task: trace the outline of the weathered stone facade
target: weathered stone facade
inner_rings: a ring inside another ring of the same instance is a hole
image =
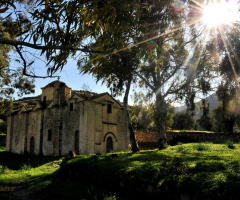
[[[8,117],[8,129],[6,146],[8,151],[19,154],[29,153],[35,155],[56,156],[65,155],[72,151],[78,154],[89,154],[122,151],[127,150],[130,143],[129,131],[124,117],[124,113],[122,108],[116,100],[107,93],[99,94],[94,93],[73,91],[62,82],[55,81],[42,88],[42,93],[41,100],[29,111],[27,106],[23,106],[18,113],[13,114]]]

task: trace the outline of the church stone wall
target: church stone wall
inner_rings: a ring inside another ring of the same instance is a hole
[[[120,151],[127,150],[130,141],[129,134],[123,110],[119,106],[108,94],[98,97],[94,101],[90,100],[86,100],[78,102],[75,98],[69,99],[66,103],[65,98],[64,88],[66,89],[65,84],[54,83],[55,93],[53,91],[53,87],[44,87],[42,96],[47,96],[47,101],[53,95],[54,100],[51,108],[39,109],[32,111],[9,116],[8,123],[8,131],[6,143],[7,147],[7,151],[20,154],[27,152],[31,153],[34,149],[34,155],[56,156],[69,154],[69,151],[74,151],[80,154],[106,153],[107,138],[111,136],[113,143],[113,151]],[[108,112],[108,105],[111,104],[111,113]],[[77,132],[80,137],[75,137]],[[31,141],[35,142],[31,145]],[[58,92],[57,88],[60,88]]]
[[[95,145],[95,122],[96,118],[95,113],[96,115],[95,108],[95,103],[88,101],[86,101],[85,104],[87,115],[87,133],[85,133],[87,141],[86,143],[87,147],[87,154],[91,154],[95,153],[94,149]]]
[[[55,118],[56,110],[55,108],[52,108],[44,110],[43,125],[43,155],[50,156],[54,154],[53,149],[54,143],[58,143],[58,139],[56,136],[57,133],[54,131],[56,131],[54,127],[55,123]],[[48,141],[48,134],[50,130],[51,132],[52,137],[51,141]]]
[[[37,112],[29,112],[27,121],[28,119],[27,125],[28,123],[27,132],[27,152],[30,152],[30,141],[33,136],[34,140],[34,153],[35,155],[39,155],[40,151],[40,139],[41,121],[41,112],[39,111],[35,111]]]
[[[51,87],[47,87],[47,88],[42,89],[42,94],[41,101],[44,101],[44,96],[46,96],[46,100],[49,101],[53,99],[53,89],[55,88]]]
[[[70,106],[66,106],[63,110],[62,119],[62,155],[65,155],[69,153],[69,151],[75,151],[75,132],[78,131],[80,132],[80,105],[78,102],[76,105],[75,103],[72,111],[70,111]],[[80,146],[80,145],[81,144],[77,145]],[[79,149],[76,150],[79,151]]]

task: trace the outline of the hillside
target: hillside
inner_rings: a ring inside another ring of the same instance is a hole
[[[209,103],[209,106],[210,110],[216,107],[217,105],[218,107],[218,98],[216,94],[215,93],[211,95],[204,99]],[[195,104],[195,117],[197,117],[201,115],[202,113],[202,111],[200,109],[201,105],[201,101],[200,101],[196,103]],[[178,112],[186,111],[187,108],[186,105],[181,106],[177,107],[176,106],[175,111]]]
[[[90,155],[88,156],[81,155],[74,158],[65,157],[61,158],[35,157],[26,157],[10,154],[0,151],[0,187],[2,191],[6,188],[12,190],[7,192],[0,192],[0,199],[12,199],[16,200],[20,199],[57,200],[74,199],[98,200],[123,200],[180,199],[193,199],[198,200],[207,199],[212,200],[238,199],[240,195],[240,144],[229,144],[193,143],[174,146],[162,151],[154,150],[142,151],[138,153],[124,152],[113,154]]]

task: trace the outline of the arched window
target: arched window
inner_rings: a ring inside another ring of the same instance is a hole
[[[76,154],[79,154],[79,130],[78,130],[76,131],[75,132],[75,143],[74,150]]]
[[[30,140],[30,155],[34,155],[35,145],[34,137],[32,136]]]
[[[106,147],[106,152],[109,153],[113,151],[113,141],[111,137],[109,137],[107,138]]]

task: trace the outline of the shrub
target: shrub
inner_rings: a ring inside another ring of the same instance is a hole
[[[177,149],[178,153],[179,152],[184,150],[184,147],[182,146],[178,146]]]
[[[199,151],[208,151],[209,149],[209,147],[207,145],[200,143],[196,145],[195,144],[194,149],[195,149]]]
[[[226,144],[229,149],[235,149],[236,147],[232,141],[227,141]]]

